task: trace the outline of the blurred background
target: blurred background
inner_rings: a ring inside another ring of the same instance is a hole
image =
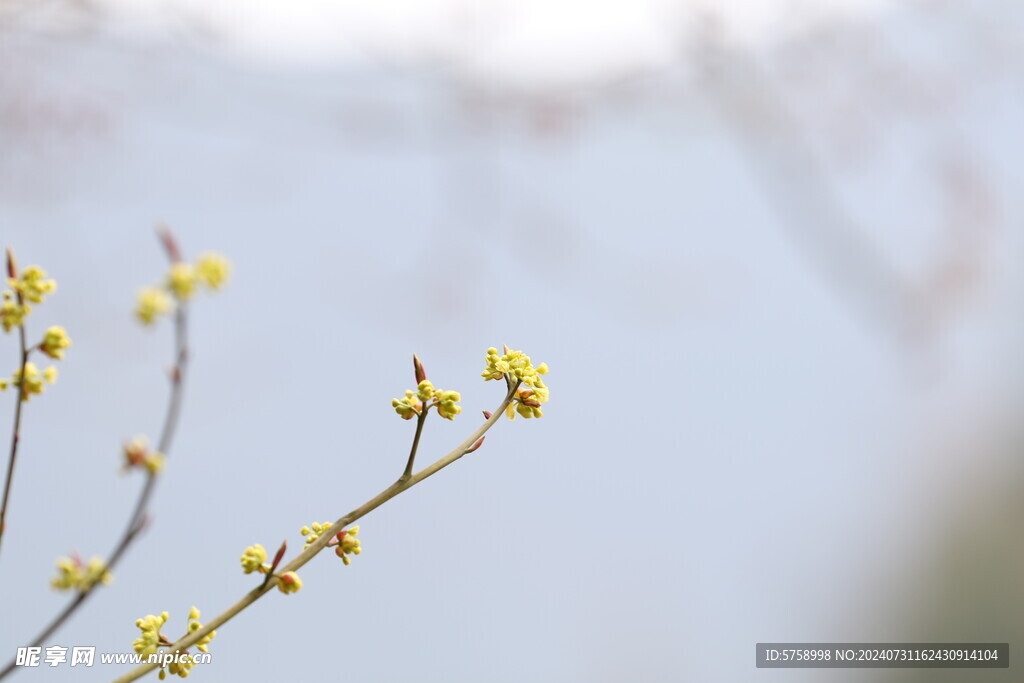
[[[28,405],[1,564],[0,653],[6,662],[69,600],[48,587],[58,555],[108,555],[133,506],[142,478],[119,474],[121,443],[162,423],[172,328],[143,329],[131,319],[136,290],[161,278],[166,263],[153,227],[170,224],[187,254],[221,250],[236,267],[229,289],[192,307],[192,363],[179,435],[151,507],[152,523],[118,568],[115,584],[94,596],[49,644],[130,652],[137,617],[169,610],[168,636],[179,637],[192,604],[210,619],[253,586],[237,563],[246,545],[301,547],[301,525],[339,518],[399,476],[415,426],[396,417],[389,401],[414,384],[410,354],[419,353],[435,385],[462,391],[464,412],[454,423],[429,420],[420,453],[425,465],[463,439],[502,395],[480,379],[486,347],[507,344],[551,365],[544,419],[498,423],[481,450],[361,520],[364,552],[348,568],[326,554],[303,569],[301,594],[269,596],[219,631],[199,680],[520,681],[981,681],[980,671],[755,670],[756,641],[1011,642],[1011,658],[1024,633],[1024,468],[1021,463],[1024,144],[1024,10],[1015,2],[772,1],[720,3],[679,0],[607,5],[579,2],[324,2],[0,0],[0,241],[59,280],[59,293],[29,317],[30,335],[62,323],[74,340],[57,384]],[[19,679],[112,680],[128,667],[19,669]],[[17,365],[16,336],[3,336],[0,357]],[[984,672],[984,680],[1017,680],[1013,669]]]

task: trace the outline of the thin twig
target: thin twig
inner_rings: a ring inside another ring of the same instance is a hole
[[[25,388],[25,376],[29,353],[27,348],[25,327],[23,320],[18,324],[21,359],[21,363],[13,427],[11,443],[2,501],[0,505],[0,544],[6,529],[6,518],[20,438],[20,429],[23,404],[27,395]],[[7,255],[7,269],[11,278],[17,277],[16,267],[12,252],[9,247]],[[19,308],[24,308],[24,299],[20,290],[14,289]]]
[[[421,412],[418,416],[415,434],[407,464],[400,480],[406,480],[411,476],[415,458],[424,424],[428,413],[428,407],[424,405]]]
[[[396,496],[461,458],[503,415],[506,407],[512,402],[518,381],[510,389],[501,404],[484,423],[456,448],[429,466],[408,478],[402,478],[359,507],[338,519],[330,529],[319,536],[313,543],[275,574],[269,582],[265,582],[250,591],[233,605],[195,631],[181,638],[165,651],[170,652],[181,651],[197,642],[212,631],[221,627],[280,583],[280,575],[301,568],[326,547],[332,538],[346,527]],[[113,683],[128,683],[141,677],[160,665],[146,663],[117,679]]]
[[[174,317],[175,337],[175,363],[170,372],[171,388],[167,410],[157,447],[158,452],[167,456],[176,430],[181,409],[184,381],[188,360],[187,329],[187,314],[184,303],[180,302]],[[145,526],[147,508],[155,488],[157,476],[147,470],[146,478],[124,532],[109,557],[105,569],[112,571],[128,548]],[[79,592],[63,610],[57,614],[38,636],[31,643],[30,647],[41,647],[84,603],[93,592],[95,584]],[[17,665],[12,659],[0,672],[0,680],[11,673]],[[176,253],[168,248],[168,254],[172,261],[176,259]]]

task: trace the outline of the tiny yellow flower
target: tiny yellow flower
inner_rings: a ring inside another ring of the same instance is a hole
[[[46,383],[53,384],[57,378],[57,369],[52,366],[47,367],[44,371],[40,372],[35,363],[29,362],[24,366],[25,374],[21,400],[28,401],[31,395],[43,393]],[[17,367],[14,372],[10,381],[10,385],[22,387],[21,367]],[[6,388],[7,382],[0,384],[0,389]]]
[[[305,537],[305,544],[304,549],[309,547],[310,545],[331,528],[332,524],[331,522],[318,523],[313,522],[310,526],[305,526],[300,529],[300,533]]]
[[[153,287],[149,287],[139,290],[135,312],[138,319],[145,325],[152,325],[158,317],[169,312],[172,306],[172,299],[165,290]]]
[[[195,266],[195,275],[199,282],[212,290],[219,290],[229,279],[231,272],[231,264],[225,257],[216,253],[202,253],[197,259]]]
[[[26,304],[22,306],[13,299],[13,295],[8,290],[3,293],[4,302],[0,305],[0,323],[4,327],[5,332],[9,332],[13,329],[23,324],[24,319],[31,311],[31,307]]]
[[[404,398],[400,399],[396,398],[392,400],[392,405],[395,409],[396,413],[400,415],[403,419],[408,420],[415,416],[419,415],[422,408],[422,404],[419,400],[415,392],[407,390]]]
[[[456,404],[462,399],[460,393],[455,391],[440,391],[437,397],[438,413],[446,419],[453,420],[455,415],[459,414],[462,408]]]
[[[183,301],[188,300],[194,292],[197,281],[197,277],[195,269],[192,265],[182,262],[176,262],[169,268],[167,279],[167,288],[178,300]]]
[[[147,437],[139,435],[135,437],[124,445],[123,452],[125,459],[125,468],[143,467],[151,474],[156,474],[163,469],[165,458],[162,453],[150,449]]]
[[[355,538],[359,531],[360,526],[356,525],[346,530],[339,532],[336,537],[338,542],[335,552],[338,557],[341,558],[346,566],[350,564],[351,560],[348,556],[349,554],[358,555],[362,552],[360,540]]]
[[[283,593],[287,594],[299,591],[303,585],[301,580],[295,572],[287,572],[281,575],[278,585],[278,589]]]
[[[267,558],[267,553],[261,544],[255,544],[255,545],[247,547],[241,558],[241,563],[244,573],[249,574],[255,571],[265,571],[264,563]]]
[[[66,590],[77,586],[79,582],[78,576],[81,569],[80,563],[71,558],[63,557],[57,560],[56,564],[58,572],[57,576],[51,580],[51,586],[56,589],[61,590]]]
[[[159,473],[163,469],[165,462],[165,458],[163,454],[158,452],[151,452],[142,464],[150,474],[155,475]]]
[[[493,347],[487,348],[486,359],[487,367],[481,375],[487,381],[494,379],[501,379],[509,370],[509,364],[498,355],[498,350]]]
[[[113,581],[113,576],[103,561],[98,557],[94,557],[90,559],[85,568],[85,581],[83,590],[87,590],[97,584],[110,585]]]
[[[98,584],[108,585],[113,581],[113,577],[103,561],[97,557],[91,558],[85,566],[78,557],[63,557],[58,559],[56,563],[58,574],[51,581],[51,586],[56,589],[61,590],[75,589],[82,592],[87,592],[94,586]]]
[[[136,621],[136,626],[140,629],[141,633],[140,637],[133,642],[133,648],[135,652],[145,657],[156,652],[160,642],[160,628],[168,621],[169,615],[166,611],[157,616],[151,615],[141,618]]]
[[[197,607],[193,606],[190,611],[189,616],[189,620],[187,626],[190,633],[200,630],[204,626],[198,621],[200,617],[200,612]],[[216,630],[212,631],[196,642],[196,647],[202,652],[208,652],[208,644],[216,635]],[[176,673],[172,671],[171,673]]]
[[[425,403],[434,397],[437,392],[430,381],[425,379],[418,384],[417,389],[417,398],[421,401]]]
[[[39,346],[40,350],[49,357],[60,360],[64,358],[64,350],[71,346],[71,341],[63,327],[59,326],[51,326],[46,330],[43,340]]]
[[[451,421],[462,410],[456,403],[462,399],[458,391],[445,391],[435,387],[428,379],[420,381],[415,391],[407,390],[403,399],[394,398],[391,404],[402,418],[407,420],[420,415],[426,410],[436,406],[440,415]]]

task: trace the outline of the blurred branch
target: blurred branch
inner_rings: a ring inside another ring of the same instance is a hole
[[[180,302],[174,315],[175,362],[170,371],[171,388],[168,405],[157,448],[158,452],[167,456],[178,424],[184,387],[184,378],[188,360],[187,325],[187,315],[184,302]],[[106,563],[105,570],[112,571],[147,523],[147,509],[155,488],[158,474],[145,469],[146,479],[125,529]],[[36,638],[30,643],[30,647],[42,647],[55,632],[78,611],[95,589],[96,582],[84,590],[80,590],[66,607],[54,617]],[[173,237],[166,229],[161,229],[160,235],[169,259],[172,263],[180,259]],[[9,674],[17,667],[13,658],[0,672],[0,680]]]
[[[18,325],[20,356],[19,381],[17,385],[17,393],[9,456],[2,498],[0,505],[0,543],[6,530],[6,520],[20,438],[21,421],[23,406],[28,397],[25,385],[29,351],[27,347],[25,326],[23,319]],[[7,254],[7,271],[9,278],[17,278],[17,267],[12,250],[8,247]],[[23,308],[25,304],[23,295],[20,290],[16,290],[14,295],[19,308]]]
[[[798,125],[753,59],[734,49],[729,49],[714,39],[713,33],[705,33],[694,61],[702,67],[704,92],[747,151],[751,165],[789,235],[810,265],[863,317],[899,336],[919,331],[927,325],[918,293],[843,209]]]

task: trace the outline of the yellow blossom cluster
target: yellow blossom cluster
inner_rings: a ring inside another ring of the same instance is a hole
[[[5,390],[10,386],[21,387],[22,401],[28,401],[33,394],[42,394],[46,384],[53,384],[57,381],[58,372],[56,366],[49,366],[44,370],[40,371],[38,367],[32,362],[26,362],[24,366],[24,382],[22,378],[22,367],[16,368],[10,379],[0,379],[0,390]]]
[[[305,537],[305,544],[304,549],[307,548],[322,535],[328,531],[332,527],[332,522],[316,523],[315,522],[308,526],[304,526],[300,529],[300,533]]]
[[[133,643],[133,648],[135,652],[144,657],[155,653],[160,645],[166,643],[166,639],[162,638],[160,630],[169,618],[169,614],[165,611],[158,616],[148,615],[136,621],[136,626],[141,630],[141,634]]]
[[[326,547],[335,547],[335,554],[342,559],[346,566],[352,562],[348,555],[357,555],[362,553],[360,541],[356,538],[360,527],[356,525],[337,533],[336,538],[331,540]],[[324,523],[314,523],[309,526],[305,526],[299,531],[305,536],[306,548],[330,530],[332,523],[326,522]]]
[[[111,572],[106,568],[105,564],[99,557],[94,557],[84,564],[79,557],[63,557],[58,559],[56,563],[58,574],[51,581],[51,587],[60,590],[68,590],[73,589],[83,592],[90,590],[93,586],[99,583],[109,585],[113,579]]]
[[[355,537],[359,531],[359,526],[357,525],[337,533],[337,546],[335,550],[336,555],[341,558],[346,566],[350,564],[351,560],[348,556],[349,554],[358,555],[362,552],[360,541]]]
[[[64,351],[71,346],[71,341],[63,327],[59,326],[51,326],[45,331],[43,340],[38,348],[46,355],[53,359],[60,360],[64,359]]]
[[[158,317],[169,312],[172,307],[172,300],[169,294],[163,289],[152,287],[147,287],[140,290],[137,298],[136,315],[143,324],[148,325],[154,323]]]
[[[25,317],[32,310],[27,304],[23,304],[16,301],[13,294],[9,291],[3,291],[3,302],[0,306],[0,324],[2,324],[5,331],[9,333],[11,330],[22,325]]]
[[[136,621],[136,626],[141,630],[141,635],[133,643],[134,651],[143,657],[155,654],[160,646],[171,645],[170,641],[159,631],[170,617],[166,611],[157,616],[149,615]],[[191,670],[196,663],[195,659],[186,650],[179,653],[175,660],[160,666],[159,679],[164,680],[168,674],[185,678],[189,676]],[[193,606],[190,611],[187,626],[189,634],[202,629],[203,625],[199,622],[200,612],[197,607]],[[212,631],[196,642],[197,649],[202,652],[208,652],[208,645],[216,635],[216,631]]]
[[[256,544],[246,548],[241,558],[241,563],[244,573],[249,574],[255,571],[264,573],[270,568],[264,564],[267,558],[267,553],[261,544]]]
[[[247,547],[241,558],[241,564],[245,574],[259,572],[265,574],[272,572],[283,554],[285,545],[279,550],[272,566],[265,563],[268,555],[262,545],[256,544]],[[295,572],[287,572],[280,575],[277,586],[280,591],[286,594],[297,592],[303,585],[301,580]],[[303,527],[302,533],[308,535],[312,542],[330,527],[330,523],[322,525],[318,524],[311,525],[318,530],[314,532],[310,527]]]
[[[487,350],[486,361],[486,369],[480,374],[486,381],[505,378],[510,382],[521,384],[506,411],[506,415],[513,420],[517,412],[525,418],[542,417],[541,405],[549,400],[549,391],[541,376],[548,374],[548,365],[544,363],[534,366],[530,358],[521,351],[516,351],[505,348],[503,355],[499,355],[498,349],[492,347]]]
[[[55,292],[57,286],[55,280],[47,278],[47,274],[38,266],[28,266],[19,276],[12,275],[8,280],[8,284],[20,297],[33,303],[43,303],[45,296]]]
[[[192,298],[199,286],[214,291],[220,290],[230,277],[231,264],[225,257],[214,253],[204,253],[199,256],[194,264],[178,261],[172,264],[160,285],[141,289],[137,297],[135,315],[145,325],[153,324],[159,317],[172,311],[176,303],[181,304]]]
[[[418,383],[417,390],[407,390],[403,399],[394,398],[391,405],[402,418],[407,420],[420,415],[436,406],[439,416],[451,420],[463,410],[457,404],[461,399],[461,394],[456,391],[436,389],[429,380],[424,379]]]
[[[43,303],[46,296],[55,292],[57,286],[55,280],[47,278],[46,272],[36,265],[27,267],[20,275],[16,273],[16,266],[10,253],[8,253],[8,268],[10,275],[6,284],[12,289],[3,291],[3,302],[0,306],[0,320],[6,332],[10,332],[14,328],[22,325],[25,317],[31,312],[32,308],[25,302],[38,303]]]
[[[200,612],[197,607],[193,606],[190,611],[189,615],[188,628],[189,634],[201,629],[203,625],[198,621],[200,617]],[[208,652],[208,645],[216,635],[216,630],[210,632],[194,644],[202,652]]]
[[[151,474],[157,474],[164,466],[165,458],[163,454],[150,449],[148,439],[144,436],[137,436],[123,446],[126,469],[141,467],[145,469]]]
[[[26,268],[19,275],[12,254],[8,251],[8,290],[4,290],[2,295],[3,301],[0,305],[0,322],[7,333],[16,328],[22,328],[23,340],[25,318],[33,310],[29,303],[43,303],[46,296],[56,291],[56,281],[47,277],[46,271],[35,265]],[[29,354],[38,350],[52,359],[63,360],[65,351],[71,346],[71,340],[64,328],[60,326],[51,326],[45,331],[42,341],[33,346],[24,349],[25,355],[23,362],[15,369],[10,378],[0,378],[0,390],[5,390],[11,386],[20,387],[21,401],[28,401],[32,394],[42,394],[46,385],[54,383],[58,375],[56,367],[50,366],[42,370],[27,360]]]

